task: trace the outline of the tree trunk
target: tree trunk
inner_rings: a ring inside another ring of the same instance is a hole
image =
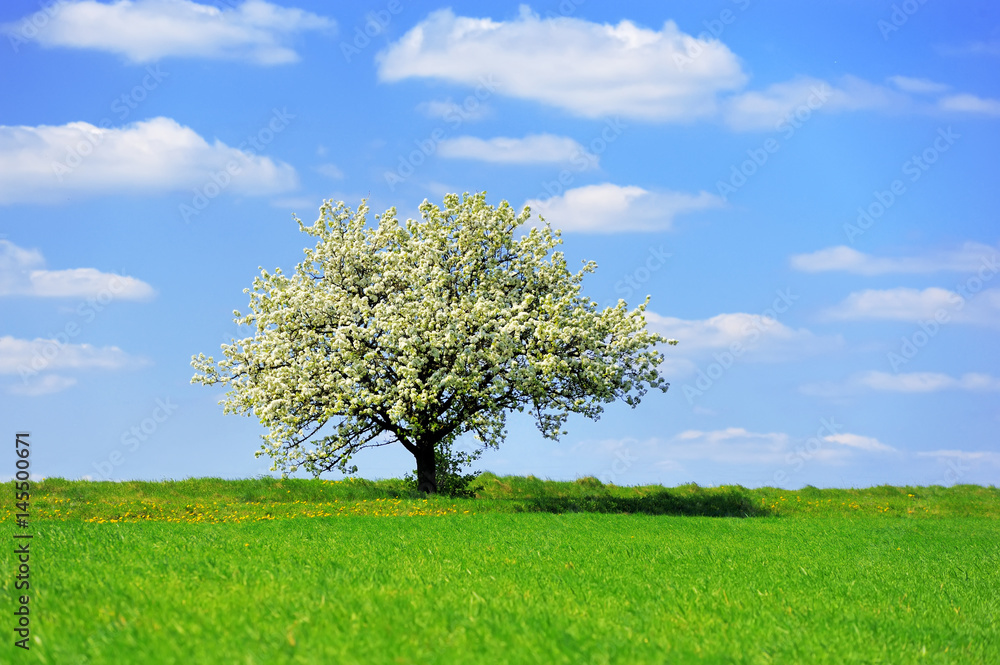
[[[433,445],[423,444],[418,444],[417,451],[414,455],[417,463],[417,480],[418,490],[430,494],[436,494],[437,490],[435,449]]]

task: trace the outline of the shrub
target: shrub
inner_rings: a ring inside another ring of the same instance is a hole
[[[586,476],[577,479],[575,482],[585,488],[590,489],[598,489],[604,487],[603,483],[597,478],[593,476]]]
[[[451,453],[450,449],[445,451],[439,449],[435,451],[437,493],[454,498],[475,498],[475,490],[471,484],[479,477],[479,472],[469,473],[462,473],[463,467],[475,458],[471,456]],[[412,474],[407,474],[404,478],[407,488],[414,492],[418,490],[417,471],[413,470]]]

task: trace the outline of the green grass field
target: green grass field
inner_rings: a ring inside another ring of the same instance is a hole
[[[32,500],[32,649],[15,649],[8,629],[2,662],[92,663],[1000,663],[1000,489],[975,486],[784,491],[772,489],[604,486],[591,478],[565,484],[484,474],[475,500],[417,496],[400,481],[196,480],[156,483],[90,483],[50,479],[34,486]],[[14,599],[12,546],[2,553],[4,598]],[[3,522],[12,525],[10,490]]]

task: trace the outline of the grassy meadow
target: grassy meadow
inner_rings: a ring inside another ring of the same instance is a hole
[[[791,491],[734,487],[614,487],[589,478],[567,483],[482,474],[475,498],[422,497],[401,481],[219,480],[108,483],[49,479],[32,487],[32,649],[15,649],[8,631],[0,661],[62,664],[117,663],[1000,663],[1000,488],[972,486]],[[12,546],[1,553],[5,598],[14,598]],[[8,489],[3,523],[12,524],[12,492]]]

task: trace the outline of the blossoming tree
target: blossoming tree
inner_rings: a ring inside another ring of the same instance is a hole
[[[418,488],[429,493],[437,492],[440,459],[455,461],[451,446],[460,435],[472,433],[479,448],[461,458],[465,464],[504,439],[507,412],[529,410],[543,435],[557,440],[570,412],[597,419],[606,404],[621,398],[634,408],[649,387],[668,390],[657,369],[663,358],[654,345],[678,343],[645,330],[644,304],[629,312],[624,301],[598,312],[598,304],[580,295],[582,277],[597,267],[590,261],[575,275],[568,270],[562,252],[549,252],[563,241],[546,223],[515,238],[515,231],[531,217],[527,207],[519,215],[505,200],[494,209],[481,194],[446,195],[442,208],[424,201],[420,220],[397,221],[395,208],[386,212],[375,227],[367,226],[365,201],[355,213],[341,203],[325,202],[313,226],[298,221],[300,230],[318,239],[291,276],[261,269],[250,293],[250,314],[233,313],[238,324],[252,327],[254,335],[222,346],[225,359],[193,356],[194,383],[228,385],[223,411],[256,416],[268,430],[258,456],[267,453],[274,461],[272,469],[293,472],[301,467],[317,476],[325,471],[357,472],[350,460],[360,449],[400,444],[416,458]]]

